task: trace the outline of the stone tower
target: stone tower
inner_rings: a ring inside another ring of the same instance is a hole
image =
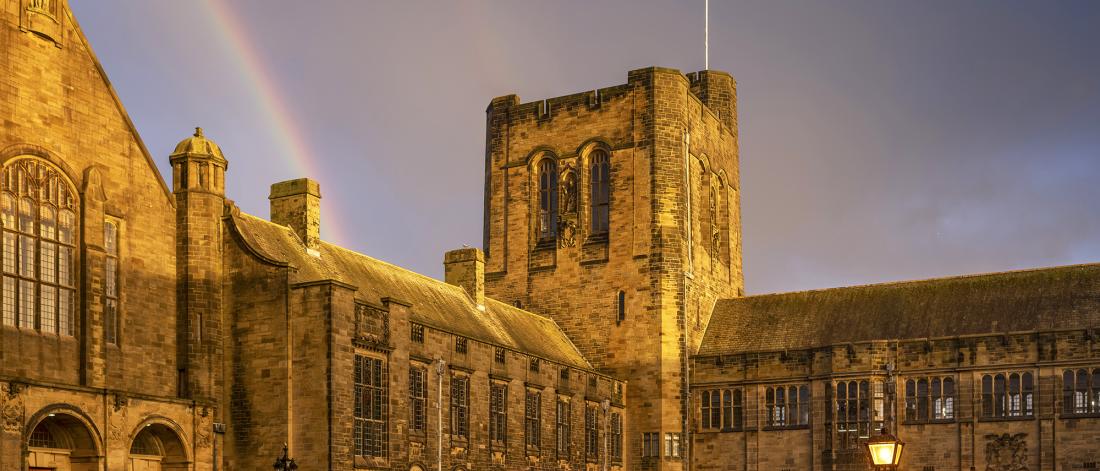
[[[180,142],[170,156],[177,215],[177,276],[179,329],[178,329],[180,393],[183,397],[214,400],[220,398],[222,342],[221,292],[222,288],[222,233],[221,228],[225,199],[224,178],[227,162],[217,144],[205,137],[201,128],[196,128],[194,135]]]
[[[626,457],[629,469],[684,469],[687,456],[687,356],[698,347],[715,299],[743,295],[741,261],[738,156],[735,82],[727,72],[705,71],[685,75],[673,69],[649,68],[629,72],[627,84],[523,104],[514,94],[493,99],[487,110],[484,243],[487,295],[554,318],[598,369],[627,380]],[[660,459],[642,455],[660,446]]]

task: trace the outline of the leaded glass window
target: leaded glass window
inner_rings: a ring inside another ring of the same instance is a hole
[[[2,249],[0,253],[3,281],[0,290],[0,306],[4,325],[70,336],[74,334],[75,279],[74,274],[74,262],[76,241],[76,194],[62,174],[52,167],[36,159],[18,159],[6,165],[0,178],[0,222],[3,226]]]

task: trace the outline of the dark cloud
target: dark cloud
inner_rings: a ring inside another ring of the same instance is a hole
[[[1049,265],[1100,261],[1100,56],[1100,2],[925,1],[715,2],[711,6],[711,66],[731,72],[739,79],[746,279],[749,291],[757,293]],[[437,277],[443,250],[481,242],[484,109],[491,97],[516,92],[526,99],[544,98],[623,82],[629,69],[658,64],[690,71],[702,68],[702,2],[627,1],[487,2],[320,2],[240,0],[230,3],[317,157],[311,168],[324,187],[325,222],[348,228],[339,243]],[[267,185],[296,175],[274,157],[282,151],[235,58],[222,43],[205,2],[102,1],[73,3],[73,7],[148,145],[164,167],[170,148],[196,124],[204,125],[230,157],[229,193],[247,211],[266,216]]]

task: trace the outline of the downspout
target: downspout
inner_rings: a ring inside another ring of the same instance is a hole
[[[445,370],[445,361],[440,357],[437,364],[438,391],[437,406],[437,420],[438,432],[437,437],[438,441],[437,454],[437,471],[443,471],[442,463],[442,445],[443,441],[442,412],[443,382],[443,377]]]

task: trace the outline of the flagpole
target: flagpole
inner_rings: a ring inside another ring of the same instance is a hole
[[[704,70],[709,70],[709,0],[705,0],[705,25],[704,29],[705,35],[704,43],[705,63]]]

